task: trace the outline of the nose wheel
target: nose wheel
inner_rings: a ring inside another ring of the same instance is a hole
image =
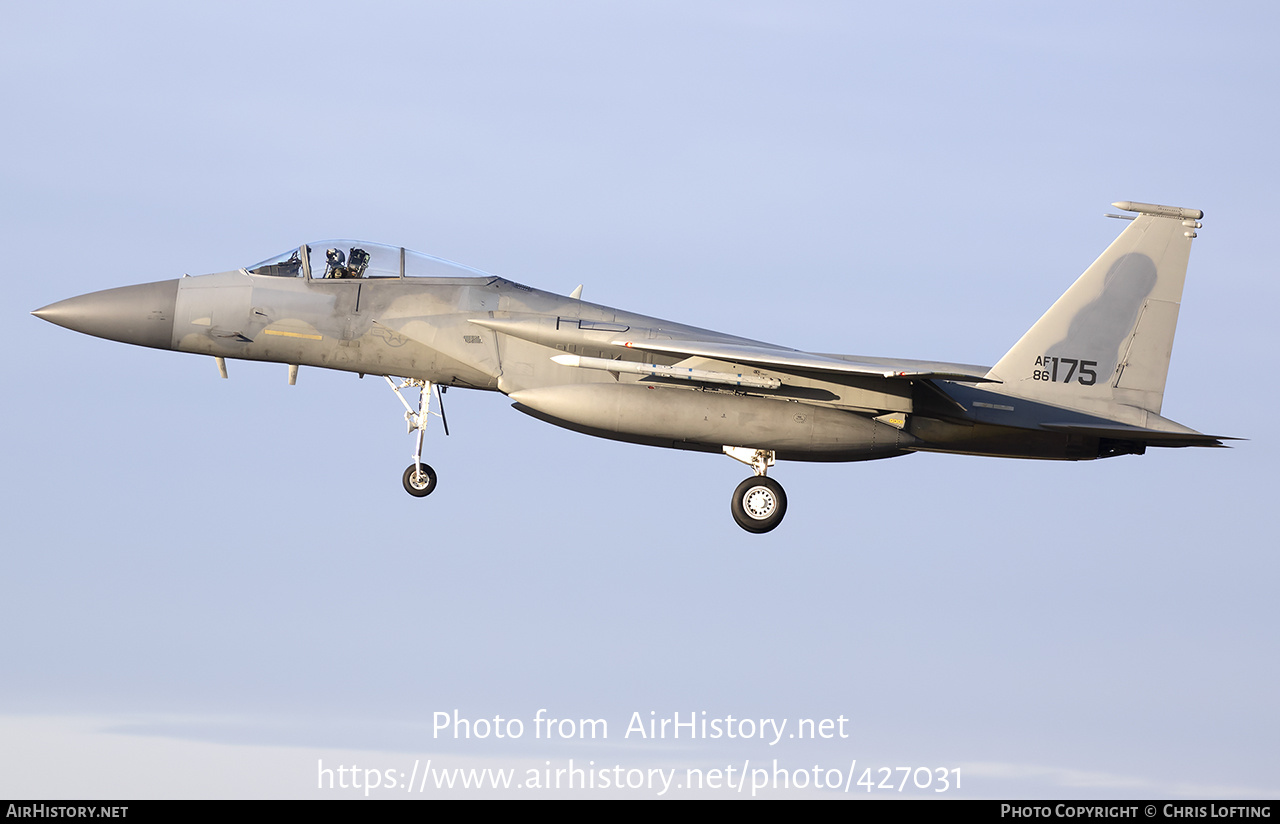
[[[402,480],[405,490],[414,497],[424,497],[430,494],[436,488],[437,476],[433,468],[426,464],[411,464],[404,472]]]

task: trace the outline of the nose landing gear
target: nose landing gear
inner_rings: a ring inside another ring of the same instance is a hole
[[[430,412],[430,399],[434,388],[440,410],[439,412],[446,437],[448,433],[447,419],[445,418],[440,386],[421,379],[406,379],[399,386],[389,377],[385,378],[406,409],[405,416],[409,433],[417,432],[413,464],[409,465],[402,475],[402,483],[407,493],[415,497],[425,497],[435,490],[437,483],[437,475],[432,467],[422,462],[421,457],[424,435],[430,415],[435,413]],[[405,399],[401,390],[415,386],[419,391],[418,407],[416,412]]]

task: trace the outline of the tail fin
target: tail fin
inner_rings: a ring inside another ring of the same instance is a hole
[[[1120,417],[1135,417],[1116,407],[1128,407],[1143,419],[1142,410],[1159,415],[1161,406],[1191,245],[1203,213],[1199,210],[1131,202],[1116,202],[1115,208],[1139,213],[1129,226],[990,371],[987,377],[1003,382],[1003,392],[1037,401]]]

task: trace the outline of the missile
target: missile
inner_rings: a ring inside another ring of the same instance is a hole
[[[631,374],[654,375],[663,377],[747,387],[771,389],[779,388],[783,383],[778,379],[759,376],[665,365],[563,354],[550,358],[559,365]]]

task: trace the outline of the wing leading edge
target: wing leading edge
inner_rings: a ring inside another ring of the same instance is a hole
[[[950,369],[926,368],[901,362],[887,361],[883,363],[851,360],[792,350],[716,342],[684,340],[638,341],[614,340],[610,344],[631,349],[661,354],[703,358],[771,369],[784,372],[817,373],[909,380],[937,379],[978,383],[999,381],[977,371],[969,371],[957,365]]]

